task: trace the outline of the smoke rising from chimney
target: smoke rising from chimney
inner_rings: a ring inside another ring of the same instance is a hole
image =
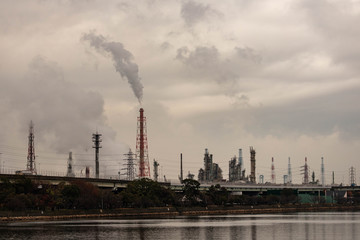
[[[116,71],[120,73],[121,77],[126,78],[139,102],[140,104],[143,96],[143,86],[141,82],[141,78],[139,76],[138,72],[139,72],[137,64],[133,62],[133,57],[132,53],[125,49],[122,43],[109,41],[102,35],[97,35],[93,32],[88,33],[84,33],[81,39],[83,41],[88,41],[92,47],[94,47],[98,52],[110,54],[113,60],[114,68],[115,66]]]

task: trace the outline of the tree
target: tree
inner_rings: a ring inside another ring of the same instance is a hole
[[[198,205],[202,203],[203,201],[202,197],[199,190],[200,184],[198,181],[191,179],[185,179],[183,182],[183,192],[184,196],[182,201],[187,203],[191,205]]]
[[[229,197],[229,193],[225,187],[220,187],[219,183],[214,186],[213,184],[209,189],[207,193],[213,203],[217,205],[225,205],[227,202],[228,204]]]
[[[173,192],[166,188],[160,185],[159,183],[146,178],[141,179],[130,182],[125,190],[120,193],[123,200],[124,206],[131,207],[142,207],[147,208],[145,207],[165,206],[169,204],[174,204],[175,200]]]
[[[61,192],[64,206],[65,208],[69,208],[70,209],[76,207],[78,198],[79,198],[80,194],[80,190],[78,186],[76,185],[68,185],[64,186]]]

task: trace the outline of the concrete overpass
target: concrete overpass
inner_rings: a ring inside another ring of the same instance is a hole
[[[57,185],[63,182],[66,184],[70,184],[71,182],[78,181],[83,181],[91,183],[100,188],[126,188],[128,183],[131,182],[127,180],[109,179],[101,179],[91,178],[69,177],[53,176],[33,175],[29,175],[7,174],[0,174],[0,179],[2,178],[6,178],[10,180],[12,182],[21,179],[25,178],[30,179],[34,182],[38,184],[51,185]]]

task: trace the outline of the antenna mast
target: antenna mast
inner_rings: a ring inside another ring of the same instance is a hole
[[[31,172],[31,174],[37,174],[35,162],[35,156],[34,137],[34,125],[32,121],[31,120],[29,127],[28,146],[27,166],[27,170]]]
[[[95,149],[95,164],[96,174],[96,178],[99,178],[99,149],[103,147],[99,145],[102,141],[101,136],[103,135],[96,132],[97,133],[92,135],[92,140],[94,143],[93,149],[94,147]]]

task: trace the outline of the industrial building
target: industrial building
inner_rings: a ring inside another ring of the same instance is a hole
[[[239,149],[239,152],[238,163],[235,155],[229,162],[229,182],[234,182],[241,181],[245,180],[245,169],[242,169],[242,149]]]
[[[221,169],[217,163],[213,163],[213,155],[211,154],[209,154],[208,149],[205,149],[204,160],[204,168],[201,168],[199,171],[198,176],[198,180],[201,182],[218,182],[223,180],[222,174],[222,170]]]

